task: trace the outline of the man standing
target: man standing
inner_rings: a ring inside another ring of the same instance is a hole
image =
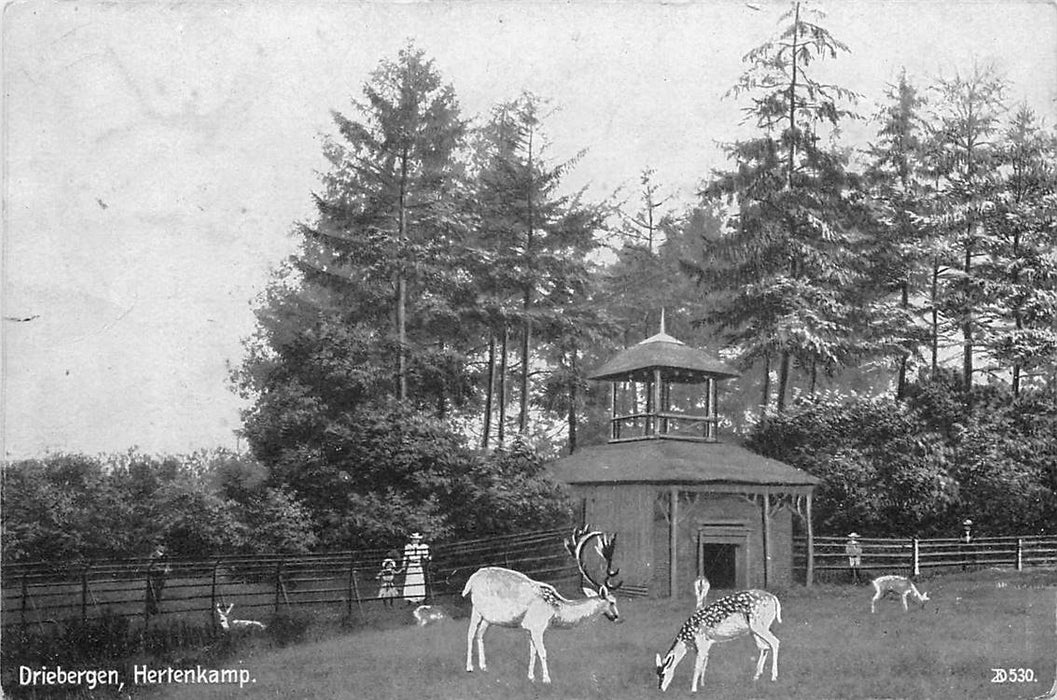
[[[848,535],[848,539],[845,548],[845,553],[847,557],[852,581],[856,584],[861,584],[861,574],[860,570],[861,566],[862,547],[859,541],[859,533],[853,532]]]
[[[419,532],[413,532],[410,537],[411,541],[404,547],[402,568],[405,573],[403,592],[404,599],[409,603],[423,603],[426,597],[426,586],[424,566],[430,559],[429,546],[423,542],[423,535]]]

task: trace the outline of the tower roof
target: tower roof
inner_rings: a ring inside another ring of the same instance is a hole
[[[602,380],[644,381],[652,378],[654,370],[661,369],[663,378],[668,381],[691,383],[703,381],[709,377],[720,378],[731,378],[739,376],[738,372],[704,350],[692,347],[665,333],[663,330],[659,333],[621,351],[590,375],[589,379]]]

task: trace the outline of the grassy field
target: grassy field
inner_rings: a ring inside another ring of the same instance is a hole
[[[876,615],[869,614],[870,590],[864,587],[828,586],[781,591],[783,622],[772,629],[782,641],[778,682],[752,681],[757,648],[746,638],[714,647],[700,692],[711,698],[1030,698],[1046,692],[1054,681],[1057,640],[1056,636],[1057,573],[985,571],[934,578],[920,584],[934,600],[905,614],[896,599],[883,600]],[[678,601],[621,600],[622,625],[599,619],[572,630],[550,630],[546,638],[553,684],[527,681],[528,641],[524,631],[492,628],[486,637],[489,671],[465,672],[465,609],[455,609],[456,619],[421,629],[410,625],[350,632],[330,639],[282,649],[259,649],[218,665],[247,669],[254,682],[241,689],[231,686],[169,685],[136,694],[154,700],[173,698],[503,698],[639,698],[656,693],[653,653],[665,651],[693,605],[690,599]],[[1031,683],[992,683],[993,668],[1031,668],[1037,680]],[[667,695],[688,695],[693,660],[684,660]]]

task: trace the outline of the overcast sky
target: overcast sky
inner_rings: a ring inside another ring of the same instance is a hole
[[[331,131],[329,110],[345,111],[380,58],[393,56],[410,39],[427,52],[455,89],[467,117],[526,89],[550,98],[561,109],[548,123],[556,159],[588,149],[570,181],[602,197],[622,184],[633,186],[644,166],[655,167],[657,182],[669,192],[687,195],[722,161],[717,144],[738,135],[741,103],[721,98],[743,69],[742,55],[773,34],[786,3],[742,2],[403,3],[31,2],[8,4],[3,17],[4,140],[3,355],[3,454],[13,459],[50,451],[113,452],[135,447],[156,454],[235,445],[241,403],[227,385],[228,365],[239,363],[242,339],[253,330],[252,305],[274,266],[293,250],[292,224],[311,217],[310,197],[323,167],[319,135]],[[1011,101],[1025,100],[1053,125],[1057,106],[1057,12],[1053,3],[1005,2],[835,2],[825,4],[829,29],[853,51],[825,69],[827,77],[865,96],[858,109],[866,115],[903,66],[919,83],[991,62],[1011,81]]]

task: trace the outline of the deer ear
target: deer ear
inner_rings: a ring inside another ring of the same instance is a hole
[[[592,598],[599,597],[599,593],[591,588],[587,587],[582,587],[582,590],[585,596]]]
[[[656,654],[655,655],[655,665],[659,668],[662,664],[662,660],[658,653]]]

